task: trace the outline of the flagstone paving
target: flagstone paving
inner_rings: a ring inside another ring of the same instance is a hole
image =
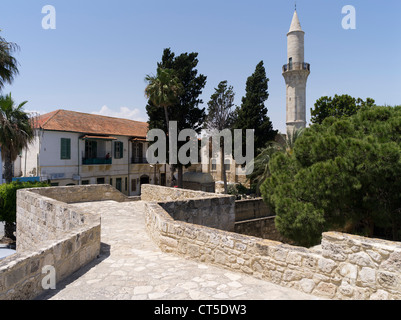
[[[300,292],[294,289],[282,287],[254,277],[186,259],[175,255],[163,253],[150,239],[145,229],[143,202],[131,202],[119,203],[112,201],[95,202],[76,204],[73,205],[85,210],[95,211],[101,214],[102,236],[101,254],[99,258],[58,284],[56,290],[51,290],[40,296],[37,300],[190,300],[317,300],[317,297]]]

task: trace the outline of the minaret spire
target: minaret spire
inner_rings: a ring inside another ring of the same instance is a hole
[[[305,32],[302,30],[295,4],[295,10],[289,31],[287,34],[287,53],[288,57],[287,64],[283,66],[283,77],[285,78],[287,93],[286,110],[287,108],[287,133],[292,134],[294,129],[305,128],[306,126],[306,87],[307,79],[310,73],[310,65],[304,61],[304,38]]]

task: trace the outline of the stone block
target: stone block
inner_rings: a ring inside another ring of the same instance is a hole
[[[337,286],[331,283],[321,282],[316,286],[316,287],[312,293],[315,294],[322,296],[329,297],[327,298],[332,298],[335,296],[337,288]]]
[[[310,294],[312,292],[316,285],[314,281],[310,279],[304,278],[299,281],[299,285],[303,292]]]
[[[334,261],[330,259],[324,258],[320,258],[318,261],[318,267],[323,273],[330,274],[334,269],[337,265],[338,264]]]
[[[353,254],[349,255],[349,262],[350,262],[359,266],[364,267],[368,267],[366,266],[373,267],[375,266],[375,264],[368,254],[365,252],[360,252]]]
[[[363,267],[359,272],[359,280],[362,282],[363,286],[376,287],[376,270],[371,268],[365,267]]]
[[[214,256],[214,262],[218,264],[225,265],[226,265],[227,261],[228,261],[226,253],[220,250],[216,250]]]
[[[385,270],[394,272],[401,271],[401,252],[399,251],[395,251],[389,255],[388,259],[381,264],[381,268],[382,268]]]
[[[398,275],[394,273],[385,271],[379,271],[377,274],[378,283],[383,287],[385,288],[394,289],[399,285],[399,273]]]
[[[341,276],[347,279],[354,280],[358,279],[357,278],[358,272],[358,267],[352,264],[348,263],[343,263],[339,265],[339,272]]]

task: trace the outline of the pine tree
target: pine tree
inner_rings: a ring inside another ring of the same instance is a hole
[[[260,149],[264,148],[269,141],[273,141],[277,133],[273,128],[271,121],[267,114],[268,111],[265,104],[269,96],[268,91],[268,85],[269,79],[267,78],[263,60],[256,67],[255,72],[247,79],[246,88],[246,95],[242,99],[241,107],[236,109],[236,118],[234,128],[243,130],[250,129],[254,129],[255,139],[255,151],[257,156]],[[245,136],[244,131],[242,136]]]
[[[168,107],[168,117],[170,121],[177,121],[178,131],[185,129],[192,129],[199,133],[201,132],[206,117],[205,108],[200,107],[203,102],[200,98],[202,91],[206,84],[207,77],[198,73],[197,67],[198,63],[198,53],[184,53],[177,56],[172,52],[170,48],[164,50],[161,62],[157,64],[158,68],[174,70],[175,74],[182,86],[182,90],[178,97],[178,102]],[[149,119],[149,129],[156,129],[166,130],[165,117],[158,107],[150,100],[146,108]],[[177,166],[178,172],[178,186],[182,188],[182,179],[183,167],[179,162]],[[178,150],[180,147],[180,143],[178,143]]]

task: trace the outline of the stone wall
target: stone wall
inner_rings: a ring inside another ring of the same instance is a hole
[[[61,201],[67,199],[74,203],[77,198],[73,191],[85,193],[83,188],[71,187],[59,187],[57,188],[27,189],[18,190],[17,197],[17,253],[0,261],[0,300],[23,299],[33,299],[44,291],[42,282],[46,274],[42,274],[42,268],[46,266],[54,267],[55,279],[57,283],[94,259],[99,255],[101,234],[100,216],[74,209],[66,203]],[[103,199],[100,191],[104,191],[102,187],[95,188],[85,186],[89,193],[97,194],[97,199]]]
[[[236,222],[234,231],[237,233],[256,237],[266,239],[288,243],[290,242],[289,240],[284,238],[276,228],[275,223],[275,216],[271,216],[269,217],[260,218],[243,221]]]
[[[191,223],[228,231],[234,231],[235,221],[235,196],[219,195],[212,193],[181,189],[164,187],[152,185],[144,185],[142,189],[142,200],[156,202],[175,220]]]
[[[272,216],[271,211],[261,197],[255,199],[237,200],[235,203],[235,208],[236,222],[255,219],[265,217]]]
[[[33,192],[37,193],[52,199],[60,201],[66,203],[75,203],[95,201],[104,201],[111,200],[119,202],[131,201],[140,199],[140,197],[129,197],[120,192],[112,186],[107,184],[102,185],[86,185],[63,187],[56,187],[41,189],[34,189]]]
[[[153,185],[142,185],[141,194],[141,200],[146,201],[171,201],[192,199],[209,198],[213,198],[230,197],[232,196],[222,195],[200,191],[175,188]]]
[[[322,251],[293,246],[274,241],[220,230],[175,220],[159,205],[155,202],[146,202],[145,207],[146,226],[149,234],[155,243],[164,251],[184,256],[193,260],[212,264],[232,270],[245,273],[280,285],[294,288],[303,292],[327,298],[338,299],[401,299],[401,243],[377,240],[331,232],[323,234]]]

